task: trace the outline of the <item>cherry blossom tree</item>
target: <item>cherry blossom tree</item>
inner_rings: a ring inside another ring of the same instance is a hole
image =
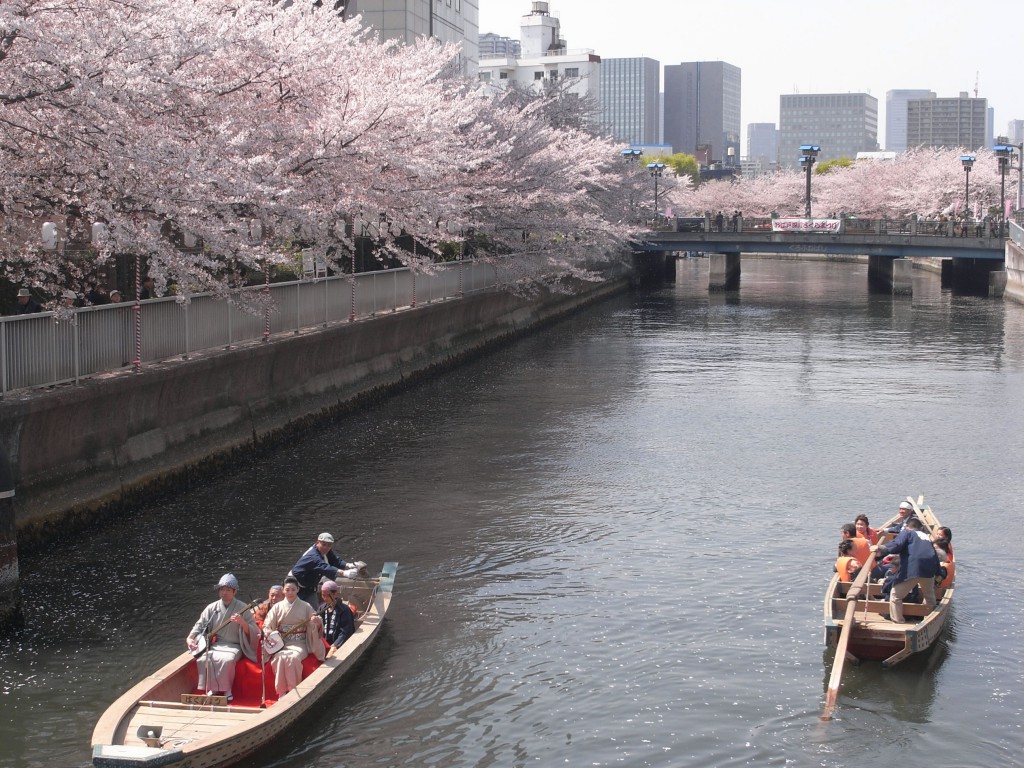
[[[484,99],[471,85],[449,76],[455,50],[427,39],[409,47],[379,40],[333,14],[301,3],[286,7],[259,0],[152,0],[144,4],[103,0],[9,0],[0,12],[0,213],[4,216],[5,276],[52,290],[114,253],[142,253],[159,286],[173,280],[185,292],[229,289],[236,271],[289,262],[301,245],[340,265],[370,223],[386,252],[415,268],[429,268],[429,258],[397,247],[411,239],[429,251],[443,241],[463,238],[471,228],[488,233],[489,256],[505,265],[513,283],[559,273],[588,274],[590,259],[618,247],[629,233],[621,209],[630,175],[623,174],[616,147],[577,130],[555,128],[543,121],[543,103],[511,105]],[[69,239],[87,239],[92,222],[102,222],[106,229],[95,248],[46,250],[39,236],[39,222],[49,219],[65,222]]]
[[[828,173],[814,176],[812,180],[812,201],[815,214],[824,216],[839,212],[872,217],[884,216],[898,218],[916,214],[923,217],[961,215],[964,209],[965,173],[959,158],[965,150],[920,148],[899,154],[892,160],[862,160],[844,168],[834,168]],[[694,189],[675,191],[673,201],[678,209],[696,212],[739,209],[749,216],[768,216],[774,211],[784,216],[803,216],[806,176],[800,171],[784,170],[752,179],[708,182]],[[991,151],[979,150],[970,177],[970,212],[974,217],[987,215],[991,206],[999,207],[1000,181],[996,159]],[[1007,179],[1007,198],[1013,197],[1013,180]]]

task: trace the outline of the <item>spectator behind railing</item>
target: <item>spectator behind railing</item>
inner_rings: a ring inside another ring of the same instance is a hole
[[[35,301],[27,288],[22,288],[18,291],[16,304],[14,310],[11,314],[16,315],[24,315],[37,313],[41,311],[41,307],[39,303]]]

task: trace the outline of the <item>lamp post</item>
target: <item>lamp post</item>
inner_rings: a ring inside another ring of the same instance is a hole
[[[974,155],[961,155],[960,159],[963,165],[965,172],[965,216],[967,216],[969,211],[969,176],[973,165],[976,159]]]
[[[820,150],[820,146],[816,145],[800,145],[801,154],[800,163],[804,168],[806,172],[805,213],[805,218],[812,219],[811,196],[811,179],[812,169],[816,158]]]
[[[642,150],[634,148],[629,148],[621,151],[621,155],[626,162],[631,166],[637,163],[639,159],[643,154]],[[630,178],[629,193],[629,207],[628,216],[631,221],[635,221],[635,207],[633,195],[634,191],[632,181]],[[633,173],[632,167],[630,170],[630,177]]]
[[[994,149],[998,164],[1001,180],[1001,192],[999,200],[999,206],[1000,236],[1002,236],[1005,222],[1005,178],[1007,170],[1010,168],[1015,147],[1004,144],[997,144]]]
[[[655,182],[654,189],[654,218],[656,223],[659,217],[658,204],[658,196],[659,198],[658,188],[659,180],[662,175],[665,168],[667,167],[665,163],[659,162],[652,162],[647,164],[648,169]]]
[[[1000,136],[995,139],[997,144],[1009,147],[1011,151],[1008,170],[1017,169],[1018,173],[1018,185],[1016,199],[1016,210],[1019,211],[1024,207],[1024,178],[1021,177],[1024,172],[1024,142],[1016,145],[1010,144],[1008,138],[1004,136]],[[1016,157],[1013,156],[1013,151],[1016,151]],[[1016,165],[1013,164],[1016,159]]]

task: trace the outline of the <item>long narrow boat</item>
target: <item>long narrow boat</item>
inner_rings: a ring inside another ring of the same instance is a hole
[[[92,735],[93,765],[97,768],[155,768],[167,766],[206,768],[236,764],[259,749],[315,706],[369,648],[381,629],[391,598],[398,563],[386,563],[379,578],[339,579],[342,597],[360,607],[356,630],[335,653],[320,663],[310,656],[304,664],[304,680],[279,700],[273,688],[274,677],[268,662],[263,677],[259,665],[242,657],[236,668],[233,701],[202,695],[196,691],[198,672],[196,659],[187,651],[127,691],[101,716]]]
[[[945,588],[936,587],[936,607],[928,610],[924,605],[903,602],[905,623],[898,623],[889,618],[889,603],[881,597],[881,583],[867,583],[858,596],[846,651],[847,657],[856,661],[865,660],[881,661],[884,668],[892,667],[913,654],[930,648],[938,638],[950,613],[955,583],[955,573],[953,581]],[[845,623],[848,606],[847,594],[852,582],[843,582],[836,573],[828,584],[823,607],[826,647],[837,646]],[[921,497],[915,499],[907,497],[925,530],[930,533],[940,526],[938,519]],[[881,528],[890,527],[898,521],[898,516],[887,521]]]

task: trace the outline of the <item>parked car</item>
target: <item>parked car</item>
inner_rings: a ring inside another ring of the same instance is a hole
[[[702,217],[676,217],[675,222],[676,226],[674,231],[678,232],[701,232],[705,231],[705,219]]]

